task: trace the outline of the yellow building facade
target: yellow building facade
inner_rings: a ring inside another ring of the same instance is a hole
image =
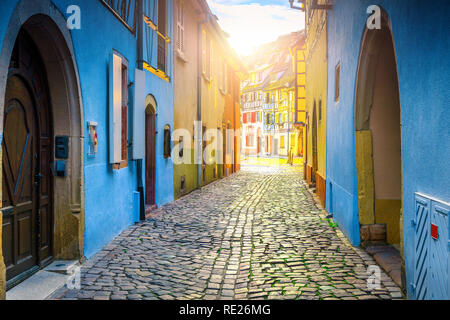
[[[315,185],[317,193],[322,205],[325,206],[326,194],[326,132],[327,84],[327,10],[312,10],[307,5],[306,12],[306,28],[307,34],[306,47],[305,64],[299,62],[301,71],[305,66],[306,72],[306,133],[304,139],[306,153],[304,161],[305,178],[310,185]]]
[[[175,40],[176,44],[175,49],[174,88],[175,102],[175,148],[174,152],[178,153],[183,162],[174,165],[174,186],[176,199],[239,169],[239,135],[240,121],[239,84],[245,68],[226,40],[227,35],[219,26],[205,0],[188,1],[184,0],[176,0],[174,8],[174,27],[176,31]],[[230,132],[237,132],[237,138]],[[195,152],[196,144],[200,152]]]

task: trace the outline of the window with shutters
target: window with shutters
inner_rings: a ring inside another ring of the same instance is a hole
[[[128,167],[128,61],[118,53],[114,52],[111,57],[110,76],[110,153],[110,163],[112,163],[114,169],[120,169]]]
[[[212,61],[211,52],[211,42],[205,30],[203,30],[202,33],[202,72],[205,77],[209,80],[209,79],[211,75],[211,59]]]
[[[165,159],[169,159],[171,156],[171,130],[169,125],[166,125],[164,128],[164,145],[163,143],[164,149],[164,157]]]
[[[158,52],[157,57],[157,63],[158,69],[166,73],[167,47],[166,48],[167,22],[167,11],[166,0],[158,0],[158,23],[157,27],[158,29],[157,52]]]
[[[184,19],[185,21],[184,12],[184,0],[180,0],[178,1],[177,14],[177,35],[176,46],[180,53],[184,53],[185,49],[185,30]]]

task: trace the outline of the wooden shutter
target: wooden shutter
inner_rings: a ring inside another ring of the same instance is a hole
[[[126,64],[122,64],[122,116],[121,121],[122,125],[121,130],[121,161],[128,161],[128,67]]]
[[[206,31],[204,30],[202,30],[202,71],[206,76],[207,68],[207,42]]]
[[[177,39],[176,44],[177,48],[180,52],[184,52],[185,41],[184,36],[185,33],[184,28],[184,2],[183,0],[179,0],[178,2],[177,15]]]
[[[157,57],[158,69],[166,73],[166,39],[165,39],[167,28],[167,19],[166,4],[166,0],[158,0],[158,29],[157,52]]]

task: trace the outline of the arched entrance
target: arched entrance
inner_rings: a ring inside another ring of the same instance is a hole
[[[377,242],[385,242],[401,247],[400,225],[402,205],[402,165],[401,142],[401,112],[395,48],[388,17],[383,13],[381,30],[365,30],[362,42],[358,72],[355,112],[356,146],[359,207],[359,219],[361,225],[369,225],[361,229],[362,241]],[[386,236],[380,235],[380,230],[384,230],[385,225]],[[375,229],[371,229],[370,225],[377,225]]]
[[[146,161],[145,168],[146,166],[145,175],[146,179],[145,186],[145,200],[146,208],[150,209],[156,205],[156,116],[157,104],[155,99],[152,95],[148,95],[146,99],[146,130],[145,128],[146,136]]]
[[[70,34],[64,17],[48,0],[36,1],[21,0],[17,5],[11,16],[0,53],[0,131],[4,136],[2,147],[2,202],[4,207],[1,211],[3,225],[0,258],[0,298],[2,294],[3,282],[7,281],[6,287],[10,288],[55,259],[69,260],[82,258],[84,245],[84,220],[83,135],[82,130],[83,116],[78,74]],[[67,142],[68,154],[56,159],[54,144],[57,137]],[[64,161],[66,165],[65,176],[56,177],[52,169],[54,161]],[[7,272],[4,272],[4,261],[7,266]]]
[[[52,120],[49,102],[45,68],[39,53],[33,41],[25,31],[21,30],[17,39],[11,60],[6,89],[4,115],[4,124],[2,150],[3,161],[2,184],[3,241],[4,262],[6,266],[6,279],[10,280],[39,266],[45,264],[52,259],[53,251],[53,181],[49,162],[52,158],[53,144]]]

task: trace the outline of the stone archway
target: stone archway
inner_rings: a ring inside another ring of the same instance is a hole
[[[361,239],[364,244],[388,243],[397,246],[401,251],[402,245],[402,237],[401,233],[402,187],[401,122],[401,110],[396,58],[394,43],[389,18],[383,11],[381,30],[365,30],[362,41],[358,71],[355,104],[355,132],[356,142],[359,218],[361,226]]]
[[[49,88],[49,102],[53,119],[53,136],[68,136],[69,154],[66,163],[66,177],[59,178],[53,177],[54,192],[53,197],[54,201],[53,210],[54,223],[53,244],[53,254],[55,259],[78,259],[83,256],[84,244],[84,182],[83,165],[84,161],[83,134],[83,116],[81,95],[78,74],[70,32],[66,26],[66,21],[62,13],[48,0],[37,1],[29,0],[22,0],[17,5],[11,17],[0,52],[0,132],[3,132],[3,120],[7,75],[13,49],[20,31],[25,31],[35,44],[42,58]],[[5,279],[3,256],[0,244],[0,298],[4,297]]]

